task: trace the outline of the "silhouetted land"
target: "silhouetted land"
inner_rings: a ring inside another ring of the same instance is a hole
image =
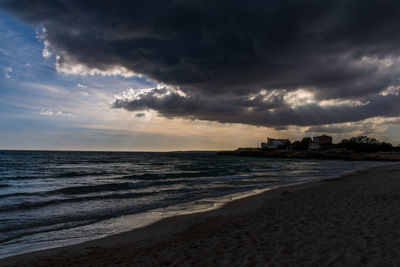
[[[338,160],[358,160],[381,161],[400,161],[400,152],[373,152],[375,153],[357,152],[340,148],[335,148],[316,151],[288,150],[264,150],[257,148],[243,148],[232,151],[224,151],[218,152],[218,155],[244,156],[249,157],[283,158],[304,159]]]

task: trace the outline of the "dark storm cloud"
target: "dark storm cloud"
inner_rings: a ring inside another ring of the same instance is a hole
[[[9,0],[3,0],[0,5],[29,23],[43,23],[47,29],[46,36],[51,48],[60,55],[59,64],[83,64],[90,68],[105,70],[118,66],[166,84],[179,87],[191,97],[184,101],[178,96],[171,95],[162,101],[151,100],[151,95],[143,97],[140,102],[116,102],[115,106],[134,110],[151,108],[168,117],[189,117],[227,122],[238,122],[259,125],[295,124],[303,125],[355,120],[390,113],[388,107],[381,111],[371,104],[368,109],[361,107],[346,108],[337,106],[335,110],[314,105],[305,109],[289,107],[283,100],[272,99],[270,104],[260,101],[257,105],[247,100],[249,95],[256,93],[261,89],[292,90],[304,88],[313,92],[318,99],[354,99],[370,97],[389,86],[398,84],[400,47],[400,1],[394,0],[323,0],[283,0],[279,1],[261,0],[248,1],[240,0],[202,0],[91,1]],[[306,114],[312,114],[318,111],[319,117],[312,119]],[[277,106],[275,111],[271,111],[271,106]]]
[[[357,121],[377,116],[392,117],[400,115],[400,95],[373,96],[366,99],[365,103],[353,104],[328,105],[322,106],[317,103],[311,103],[295,107],[291,107],[283,98],[284,94],[270,95],[265,96],[259,95],[250,99],[237,96],[227,95],[223,95],[206,98],[201,98],[195,95],[184,95],[171,89],[162,88],[164,89],[155,89],[138,95],[134,98],[124,98],[116,99],[112,106],[115,108],[122,108],[131,111],[138,111],[146,109],[156,110],[163,116],[169,118],[183,117],[189,119],[195,119],[217,121],[223,123],[240,123],[261,126],[272,126],[276,127],[288,125],[297,125],[302,126],[349,122]]]

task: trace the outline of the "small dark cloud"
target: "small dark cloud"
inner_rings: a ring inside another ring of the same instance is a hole
[[[355,131],[360,128],[358,126],[354,126],[343,125],[339,126],[313,126],[308,129],[307,132],[312,133],[321,134],[325,133],[332,134],[340,134],[347,133]]]
[[[137,113],[136,112],[135,117],[140,118],[146,117],[146,114],[144,113]]]
[[[379,106],[391,100],[377,96],[379,92],[392,85],[397,86],[399,82],[400,33],[400,2],[396,0],[375,1],[357,0],[299,0],[255,0],[250,2],[242,0],[209,0],[97,1],[2,0],[0,6],[29,23],[42,24],[46,27],[46,38],[52,50],[60,56],[59,65],[79,64],[105,71],[118,66],[168,85],[177,86],[190,97],[185,99],[178,95],[171,95],[162,99],[155,99],[151,94],[142,96],[139,101],[117,101],[113,106],[130,110],[154,109],[166,117],[186,117],[226,122],[237,122],[258,125],[313,125],[323,123],[352,121],[377,116],[399,116],[393,106]],[[278,97],[265,101],[248,99],[252,94],[256,94],[262,89],[292,91],[303,88],[313,92],[318,99],[357,99],[372,98],[372,102],[366,106],[353,107],[341,106],[326,108],[311,104],[301,107],[292,107]]]
[[[275,126],[274,129],[278,131],[288,130],[288,128],[289,127],[285,126],[279,125],[281,126]]]

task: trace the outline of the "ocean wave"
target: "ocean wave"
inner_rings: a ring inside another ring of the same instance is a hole
[[[206,171],[208,172],[200,171],[197,171],[193,172],[189,172],[167,173],[150,173],[134,175],[128,175],[119,177],[118,179],[127,180],[154,180],[164,179],[185,178],[199,177],[210,176],[217,176],[221,173],[218,171]]]
[[[46,176],[45,177],[42,173],[41,175],[23,175],[7,176],[0,176],[0,180],[17,180],[32,179],[45,178]]]
[[[41,196],[45,195],[45,192],[41,191],[42,192],[20,192],[5,194],[0,195],[0,199],[5,198],[13,197],[28,196]]]
[[[12,230],[10,231],[15,231],[13,234],[9,234],[5,236],[4,237],[0,235],[0,244],[4,244],[6,243],[11,244],[13,243],[9,241],[31,235],[50,232],[57,231],[65,230],[66,229],[70,229],[74,227],[78,227],[88,225],[95,222],[94,220],[79,220],[81,221],[67,222],[57,223],[55,227],[55,225],[46,225],[40,226],[34,225],[36,226],[29,225],[25,228],[18,230],[22,230],[24,231],[19,231]],[[3,230],[3,232],[7,232],[7,230]]]
[[[261,173],[266,172],[279,172],[280,170],[280,168],[271,168],[273,167],[269,168],[255,169],[250,169],[251,172],[257,172]]]
[[[68,178],[80,178],[88,176],[103,176],[113,174],[115,175],[115,171],[109,170],[111,171],[98,171],[88,170],[86,171],[72,171],[57,173],[57,172],[49,174],[42,173],[38,174],[24,175],[4,176],[0,176],[0,180],[17,180],[41,179]]]
[[[84,171],[70,171],[72,172],[68,172],[60,173],[55,175],[54,178],[66,178],[75,177],[92,176],[101,176],[109,174],[111,172],[105,171]]]
[[[2,243],[19,237],[38,233],[56,231],[60,229],[68,229],[82,225],[91,224],[119,216],[127,215],[144,212],[160,208],[164,208],[176,203],[167,200],[159,203],[150,203],[132,207],[111,210],[107,213],[103,213],[91,212],[73,216],[69,215],[64,215],[47,218],[40,218],[29,221],[22,221],[18,223],[0,225],[0,236],[6,235],[0,239],[0,243]],[[186,199],[182,199],[182,203],[189,202],[192,200]]]
[[[58,193],[66,195],[78,195],[82,194],[95,193],[109,191],[116,191],[127,190],[135,188],[144,187],[147,185],[143,183],[130,183],[126,182],[128,183],[119,183],[101,184],[97,185],[79,186],[68,187],[59,189],[52,191],[54,193]]]
[[[143,192],[141,193],[133,193],[117,194],[99,195],[91,196],[79,197],[64,199],[56,199],[41,201],[31,201],[21,202],[17,204],[13,204],[5,205],[0,206],[0,212],[12,211],[17,210],[30,209],[39,208],[45,206],[61,204],[68,203],[99,200],[114,199],[124,199],[128,198],[131,199],[149,196],[152,195],[157,194],[157,192]]]
[[[134,183],[129,182],[121,183],[114,183],[94,185],[82,186],[77,186],[69,187],[58,189],[48,193],[48,194],[55,193],[67,195],[81,195],[85,194],[112,191],[119,191],[135,189],[139,189],[149,187],[170,185],[179,184],[195,184],[193,183],[202,184],[215,182],[222,181],[228,181],[244,179],[250,179],[254,178],[259,179],[263,178],[268,178],[267,176],[248,174],[238,174],[236,175],[208,176],[204,177],[188,178],[163,179],[153,180],[147,180]],[[271,179],[271,181],[276,181],[275,179]]]

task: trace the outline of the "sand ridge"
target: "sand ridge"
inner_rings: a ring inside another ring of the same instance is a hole
[[[331,266],[400,266],[400,228],[397,224],[400,220],[400,165],[389,165],[347,175],[340,178],[282,188],[232,202],[220,209],[202,214],[185,215],[166,219],[145,228],[77,245],[11,257],[0,261],[0,266],[187,266]]]

